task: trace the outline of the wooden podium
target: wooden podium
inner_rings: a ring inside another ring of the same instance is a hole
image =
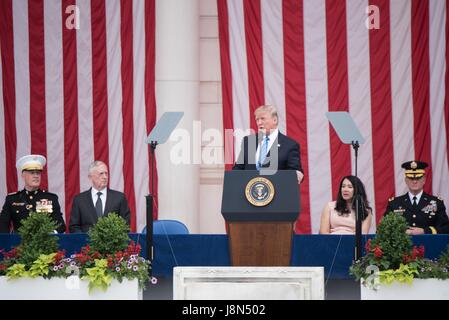
[[[260,175],[258,171],[234,171],[227,171],[225,174],[222,203],[222,213],[227,225],[231,262],[232,266],[290,266],[293,232],[293,226],[298,216],[300,208],[299,197],[299,190],[295,171],[279,171],[273,175]],[[248,201],[246,194],[248,183],[259,177],[264,177],[270,181],[274,190],[274,196],[271,202],[264,206],[257,206]]]

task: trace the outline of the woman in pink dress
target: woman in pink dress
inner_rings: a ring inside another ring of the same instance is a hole
[[[320,234],[355,234],[355,207],[354,194],[359,194],[361,199],[361,203],[359,207],[361,211],[362,223],[362,234],[368,234],[371,225],[372,215],[372,210],[369,206],[364,186],[360,179],[351,175],[345,177],[341,180],[337,200],[328,203],[323,210],[321,217]]]

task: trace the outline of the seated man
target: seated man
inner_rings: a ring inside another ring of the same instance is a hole
[[[72,207],[70,218],[69,229],[70,233],[85,233],[97,222],[100,217],[105,216],[112,212],[116,213],[124,219],[130,225],[130,209],[124,193],[107,188],[108,182],[108,169],[105,163],[99,161],[95,161],[89,166],[88,177],[92,186],[89,190],[85,191],[74,197]]]
[[[30,212],[41,212],[45,211],[49,213],[57,224],[57,232],[61,233],[65,232],[66,226],[61,211],[57,195],[40,189],[41,179],[41,173],[46,162],[45,156],[37,155],[28,155],[19,159],[16,164],[17,168],[21,173],[24,184],[24,189],[7,195],[3,208],[0,214],[0,233],[10,233],[12,223],[12,231],[16,233],[21,225],[21,221],[29,216]]]
[[[449,220],[447,215],[445,206],[442,199],[423,192],[423,188],[426,181],[425,173],[425,169],[428,165],[424,162],[418,161],[411,161],[401,164],[405,171],[405,182],[410,192],[398,197],[390,198],[385,214],[392,212],[404,216],[409,225],[407,233],[411,235],[426,234],[449,233]]]

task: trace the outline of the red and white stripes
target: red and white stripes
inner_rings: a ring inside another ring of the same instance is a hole
[[[406,191],[401,163],[413,159],[420,159],[431,164],[425,190],[449,200],[448,138],[448,98],[449,94],[446,67],[448,57],[447,36],[448,1],[364,0],[331,1],[327,0],[274,0],[270,1],[218,0],[223,89],[223,114],[224,128],[254,128],[252,110],[260,104],[274,104],[280,109],[280,130],[300,142],[302,159],[307,176],[301,187],[302,212],[295,229],[299,233],[318,232],[321,211],[326,203],[335,198],[341,177],[354,172],[354,155],[350,147],[340,143],[327,122],[324,112],[342,110],[350,112],[367,141],[359,149],[358,174],[364,183],[378,223],[383,214],[389,197]],[[373,12],[367,10],[369,5],[379,8],[380,29],[368,29],[365,23]],[[240,141],[234,146],[237,154]]]
[[[47,156],[48,164],[43,186],[58,195],[67,221],[69,216],[73,196],[89,187],[87,176],[88,165],[95,159],[104,161],[109,165],[110,177],[110,187],[125,192],[132,212],[131,225],[133,231],[140,231],[145,224],[145,197],[149,192],[149,152],[144,140],[155,124],[156,112],[154,93],[155,51],[155,0],[135,1],[73,0],[53,1],[7,0],[0,3],[1,102],[1,138],[4,142],[0,151],[0,190],[2,199],[6,193],[15,191],[22,186],[15,167],[16,159],[25,154],[38,153]],[[79,13],[79,21],[74,23],[75,5]]]

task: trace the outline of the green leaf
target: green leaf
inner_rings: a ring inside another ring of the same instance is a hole
[[[111,254],[126,249],[130,240],[128,233],[129,233],[129,227],[124,219],[115,213],[109,213],[107,216],[101,217],[95,225],[88,232],[91,244],[92,251],[97,251],[102,254]]]

